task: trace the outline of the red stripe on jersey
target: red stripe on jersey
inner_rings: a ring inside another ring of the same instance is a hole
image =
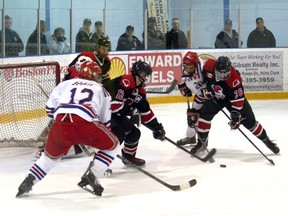
[[[253,131],[252,130],[253,135],[258,136],[256,137],[260,136],[263,130],[263,128],[261,124],[257,122],[257,125]]]
[[[205,132],[209,132],[211,127],[211,121],[207,121],[203,119],[199,118],[198,125],[198,131],[203,133]]]
[[[233,100],[229,101],[231,102],[231,107],[235,109],[240,110],[243,108],[244,102],[244,98],[239,98],[241,99]]]
[[[112,101],[111,104],[111,111],[114,113],[118,112],[119,110],[123,109],[124,105],[124,103],[119,101]]]
[[[155,118],[155,116],[152,110],[147,111],[149,112],[144,113],[140,113],[141,117],[141,122],[145,123],[144,124],[148,123]]]
[[[197,101],[197,103],[203,103],[205,100],[206,99],[202,97],[197,95],[196,93],[194,100],[195,101]]]

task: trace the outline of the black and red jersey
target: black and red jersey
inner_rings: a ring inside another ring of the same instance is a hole
[[[148,123],[156,117],[151,109],[146,97],[146,90],[142,87],[137,87],[136,85],[134,76],[131,74],[125,75],[117,77],[104,83],[104,86],[110,94],[112,98],[111,106],[112,114],[127,115],[132,108],[137,108],[141,115],[141,119],[142,123]]]
[[[226,80],[216,80],[215,71],[216,64],[216,60],[212,59],[208,59],[203,68],[203,74],[204,82],[208,83],[209,90],[212,91],[213,95],[221,102],[226,103],[230,103],[232,109],[239,110],[243,109],[244,99],[244,91],[242,83],[242,79],[239,72],[231,66],[231,72],[229,76]]]

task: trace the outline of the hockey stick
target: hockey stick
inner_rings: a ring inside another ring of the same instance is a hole
[[[240,128],[237,128],[246,139],[259,151],[262,155],[263,156],[273,165],[275,165],[273,160],[268,158],[253,142],[252,141]],[[223,109],[213,97],[212,99],[213,101],[222,112],[230,121],[231,119],[230,117]]]
[[[175,88],[178,83],[179,82],[175,79],[174,79],[169,87],[164,91],[151,91],[147,90],[146,93],[155,94],[168,94],[172,92]]]
[[[193,179],[189,181],[179,185],[171,185],[158,178],[150,173],[141,168],[128,160],[119,155],[116,156],[123,161],[125,161],[126,164],[128,164],[139,171],[153,179],[159,183],[170,189],[174,191],[180,191],[186,189],[187,189],[196,185],[197,183],[196,179]]]
[[[190,109],[190,104],[188,95],[186,95],[186,100],[188,109]],[[199,138],[198,128],[196,128],[195,124],[191,125],[195,128],[194,129],[196,132]],[[209,160],[210,163],[214,163],[215,161],[213,157],[212,156]],[[209,151],[206,146],[205,149],[209,156],[210,151],[209,153]],[[216,154],[216,149],[215,152]]]
[[[34,82],[35,82],[37,86],[46,98],[47,100],[49,97],[47,93],[46,93],[42,87],[39,82],[34,76],[33,74],[31,77]]]
[[[210,150],[212,151],[208,151],[210,152],[203,158],[202,158],[195,154],[192,154],[190,151],[183,147],[179,145],[178,144],[167,137],[165,135],[165,140],[169,141],[171,143],[177,147],[181,149],[197,159],[203,162],[207,162],[209,160],[215,155],[216,151],[216,149],[214,148]]]
[[[202,158],[197,155],[191,153],[190,151],[183,147],[179,145],[167,137],[165,136],[164,138],[171,143],[182,150],[199,160],[203,162],[207,162],[216,152],[216,149],[212,149],[204,158]],[[146,127],[152,131],[153,131],[152,128],[151,129],[148,125],[144,124],[142,124]]]

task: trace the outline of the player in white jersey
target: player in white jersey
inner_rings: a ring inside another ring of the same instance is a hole
[[[42,180],[52,168],[56,165],[72,146],[79,143],[90,146],[99,150],[94,156],[87,170],[82,177],[78,185],[82,188],[96,195],[101,196],[104,189],[100,184],[98,179],[110,165],[119,151],[119,141],[110,128],[111,118],[111,96],[101,84],[97,83],[101,73],[100,67],[94,62],[86,62],[81,65],[80,78],[71,79],[61,83],[53,90],[46,104],[46,109],[48,116],[52,118],[54,122],[49,132],[47,142],[45,146],[45,152],[32,166],[29,170],[27,176],[21,184],[18,189],[17,197],[29,192],[35,184]]]
[[[197,122],[198,118],[198,112],[202,107],[205,99],[202,95],[203,84],[202,72],[205,61],[198,57],[197,53],[188,51],[183,58],[182,63],[183,68],[182,73],[182,82],[178,86],[181,94],[186,97],[191,97],[193,92],[195,94],[193,103],[192,104],[192,108],[188,107],[187,110],[187,124],[186,137],[177,141],[177,145],[185,145],[187,144],[196,145],[196,132],[194,126]]]

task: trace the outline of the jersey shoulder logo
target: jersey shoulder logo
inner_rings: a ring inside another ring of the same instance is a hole
[[[128,87],[130,86],[130,81],[127,79],[122,79],[123,86],[127,88]]]
[[[240,85],[241,83],[239,79],[235,79],[232,84],[233,88],[234,88]]]

